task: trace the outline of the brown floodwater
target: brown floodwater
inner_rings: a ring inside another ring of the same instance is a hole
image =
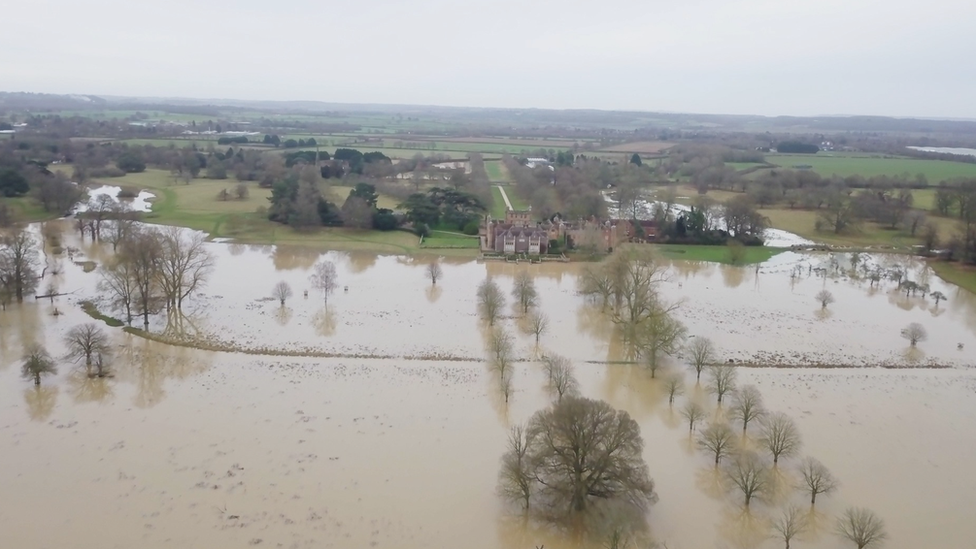
[[[672,549],[712,547],[781,547],[769,538],[768,518],[787,502],[804,503],[804,496],[792,491],[794,459],[781,464],[775,493],[745,512],[704,455],[696,452],[677,410],[687,397],[698,400],[717,413],[713,400],[686,375],[688,391],[671,410],[661,383],[633,364],[605,364],[627,356],[596,308],[576,294],[577,264],[523,265],[444,260],[444,277],[433,289],[424,277],[425,259],[221,244],[210,245],[218,260],[212,282],[190,303],[184,317],[161,315],[150,324],[154,332],[257,351],[343,355],[325,358],[213,352],[149,341],[111,329],[114,377],[92,380],[66,363],[38,389],[18,375],[23,345],[41,342],[55,355],[63,354],[62,335],[74,325],[88,321],[76,301],[96,295],[97,274],[84,272],[84,261],[101,261],[110,254],[99,246],[81,245],[66,231],[65,242],[79,250],[56,281],[67,296],[15,306],[0,314],[0,528],[5,546],[26,548],[403,547],[574,547],[571,541],[539,527],[528,527],[496,497],[496,475],[508,428],[550,402],[533,337],[518,334],[513,396],[506,405],[495,377],[484,364],[484,336],[474,309],[474,288],[489,273],[507,291],[520,268],[533,272],[551,328],[541,347],[572,358],[583,394],[628,411],[640,424],[647,459],[660,499],[647,513],[652,536]],[[739,368],[739,382],[757,385],[770,409],[786,412],[797,421],[804,440],[803,452],[824,462],[843,483],[837,493],[818,501],[813,530],[794,545],[825,549],[839,546],[830,519],[848,505],[868,506],[888,522],[889,548],[969,547],[976,534],[972,517],[976,480],[969,471],[976,457],[976,380],[976,299],[940,281],[922,264],[880,255],[874,262],[904,262],[910,278],[942,291],[950,299],[939,304],[895,293],[892,281],[877,287],[842,274],[821,278],[811,269],[830,264],[829,256],[783,254],[757,269],[676,261],[664,290],[668,298],[685,301],[678,313],[693,335],[713,338],[725,358],[771,365],[844,364],[860,368]],[[327,303],[306,283],[311,266],[323,257],[337,262],[340,288]],[[931,336],[912,354],[898,331],[910,322],[922,322]],[[296,289],[284,310],[266,297],[279,279]],[[812,296],[825,287],[837,298],[824,315]],[[945,369],[877,368],[881,366],[944,365]],[[513,312],[502,324],[514,331],[518,321]],[[797,264],[803,276],[789,277]]]

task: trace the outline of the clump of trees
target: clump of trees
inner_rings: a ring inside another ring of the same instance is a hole
[[[133,226],[119,242],[117,253],[100,268],[99,288],[106,293],[114,307],[125,312],[128,324],[137,315],[143,317],[144,327],[148,328],[150,316],[161,310],[181,310],[184,301],[197,291],[205,286],[213,268],[214,257],[206,248],[204,234],[177,227],[158,228]]]
[[[521,507],[528,515],[569,528],[596,528],[594,522],[612,510],[619,516],[628,510],[639,524],[645,508],[655,501],[654,485],[643,457],[644,443],[637,423],[626,412],[615,410],[606,402],[566,395],[551,406],[534,414],[525,427],[518,426],[512,430],[499,475],[500,494]]]
[[[667,302],[659,292],[660,283],[666,280],[666,269],[651,249],[645,246],[628,245],[619,248],[609,257],[599,264],[587,266],[579,278],[580,292],[588,298],[599,302],[606,316],[620,336],[628,344],[630,354],[641,361],[654,375],[659,367],[662,356],[674,356],[682,347],[686,331],[683,325],[671,315],[680,304]]]

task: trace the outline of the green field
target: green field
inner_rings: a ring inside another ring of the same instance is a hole
[[[325,228],[309,231],[296,231],[289,227],[269,221],[265,214],[256,212],[259,207],[267,208],[271,190],[259,188],[255,183],[249,183],[249,199],[243,200],[217,201],[217,193],[224,188],[231,189],[238,183],[233,179],[223,180],[196,179],[187,185],[175,185],[168,171],[151,169],[144,172],[103,180],[106,184],[143,189],[156,194],[152,209],[143,219],[150,223],[186,227],[207,232],[212,237],[230,237],[246,243],[308,245],[343,251],[361,250],[382,253],[417,253],[421,251],[418,237],[407,231],[367,231],[339,228]],[[478,244],[461,247],[449,236],[445,238],[455,245],[445,247],[444,254],[471,256],[477,250]],[[380,205],[390,205],[393,199],[380,195]],[[335,194],[348,193],[348,187],[334,187]]]
[[[892,176],[906,174],[914,178],[916,174],[923,173],[930,183],[937,183],[944,180],[957,177],[976,177],[976,164],[935,160],[873,156],[843,156],[820,153],[816,155],[788,155],[770,154],[766,155],[767,162],[786,168],[803,165],[808,165],[822,176],[838,175],[844,177],[854,175],[860,175],[866,177],[881,175]]]
[[[507,177],[506,172],[501,162],[502,161],[487,161],[485,164],[485,168],[490,180],[493,181],[506,181]]]
[[[429,236],[425,237],[423,243],[420,247],[424,249],[458,249],[477,250],[480,246],[480,241],[479,237],[466,235],[462,234],[435,230]]]
[[[929,263],[939,277],[972,293],[976,293],[976,268],[964,266],[957,262],[931,261]]]
[[[675,260],[700,261],[728,264],[732,264],[731,253],[729,247],[722,246],[677,245],[671,244],[659,244],[654,247],[659,251],[663,257]],[[779,248],[751,246],[744,248],[745,254],[742,264],[750,264],[761,263],[786,250]]]
[[[40,203],[28,196],[14,198],[0,197],[0,204],[4,204],[10,208],[13,212],[15,221],[23,223],[27,223],[47,220],[56,218],[58,216],[44,210]]]
[[[765,165],[760,163],[746,162],[724,162],[725,166],[730,167],[736,171],[740,171],[757,167]]]
[[[500,190],[497,186],[492,185],[492,203],[490,209],[490,213],[492,218],[501,220],[505,218],[506,206]],[[508,197],[511,201],[511,196]]]

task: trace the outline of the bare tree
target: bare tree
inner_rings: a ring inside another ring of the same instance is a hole
[[[71,328],[64,337],[65,346],[69,349],[65,359],[76,361],[84,360],[87,372],[90,376],[93,359],[101,355],[105,355],[109,353],[108,339],[104,332],[94,323],[87,323]]]
[[[432,285],[436,285],[438,279],[442,277],[443,275],[442,269],[438,261],[434,260],[429,263],[426,268],[426,273],[428,277],[431,281]]]
[[[687,347],[686,351],[689,357],[690,363],[696,374],[696,382],[700,381],[702,371],[708,366],[715,362],[715,356],[713,344],[708,338],[700,337],[695,337]]]
[[[523,315],[527,314],[529,309],[537,305],[538,293],[531,276],[528,272],[523,270],[515,276],[512,295],[522,311]]]
[[[717,402],[721,404],[725,395],[734,391],[737,374],[734,366],[726,365],[714,365],[709,367],[708,372],[709,377],[708,388],[710,392],[717,395]]]
[[[42,376],[57,374],[57,370],[54,361],[45,349],[39,345],[34,344],[28,347],[23,358],[23,362],[21,370],[23,379],[33,379],[35,387],[40,385]]]
[[[507,331],[502,328],[497,328],[492,330],[489,336],[489,350],[491,355],[492,367],[498,371],[501,379],[505,377],[513,361],[514,339]]]
[[[661,365],[660,358],[664,355],[670,356],[676,354],[679,350],[686,331],[683,325],[668,314],[659,314],[650,317],[644,322],[637,332],[637,337],[635,342],[639,356],[643,359],[645,367],[651,372],[651,378],[656,377],[656,372]]]
[[[945,300],[947,300],[946,295],[939,291],[935,291],[930,294],[930,295],[935,301],[935,306],[938,307],[940,301]]]
[[[697,444],[699,448],[714,456],[715,464],[716,468],[720,463],[720,460],[731,455],[735,446],[735,436],[727,423],[721,422],[712,422],[706,428],[699,432],[697,440]]]
[[[704,419],[706,414],[704,408],[696,402],[688,401],[682,409],[681,414],[689,423],[689,432],[693,431],[696,424],[700,422]]]
[[[544,356],[542,360],[543,366],[547,374],[547,382],[552,383],[556,370],[560,368],[567,368],[571,366],[570,360],[562,356],[553,354],[553,355]]]
[[[834,297],[830,291],[826,290],[822,290],[816,294],[815,299],[822,304],[822,309],[825,309],[827,306],[835,301]]]
[[[161,255],[159,265],[159,277],[162,291],[167,301],[167,307],[181,309],[183,300],[204,285],[213,268],[214,258],[205,248],[205,235],[178,227],[169,227],[161,233]]]
[[[550,408],[537,412],[529,422],[527,430],[527,456],[536,499],[549,516],[576,523],[582,515],[602,502],[644,510],[654,499],[654,486],[643,458],[643,444],[638,425],[626,412],[615,410],[605,402],[576,397],[565,397]]]
[[[159,273],[163,259],[163,248],[160,235],[154,230],[148,229],[136,232],[124,242],[118,260],[127,263],[127,270],[132,279],[133,294],[132,305],[138,314],[143,316],[144,326],[148,330],[149,315],[156,313],[166,298],[161,296],[161,287]]]
[[[575,377],[572,365],[567,360],[555,363],[551,374],[549,386],[552,393],[557,394],[557,401],[561,401],[564,396],[578,395],[579,385]]]
[[[614,291],[613,281],[612,281],[609,270],[602,265],[589,264],[583,268],[578,279],[579,290],[581,294],[593,298],[599,298],[603,311],[610,304]]]
[[[761,393],[754,385],[747,385],[735,391],[732,396],[732,404],[730,411],[732,419],[742,421],[744,435],[750,422],[762,418],[765,414],[765,410],[763,406]]]
[[[132,309],[137,292],[136,281],[133,263],[123,256],[116,256],[99,268],[100,279],[98,283],[98,290],[109,293],[113,306],[125,312],[128,325],[132,323],[133,316]]]
[[[39,265],[39,256],[35,240],[25,231],[18,231],[5,236],[0,236],[0,285],[8,288],[11,295],[16,298],[18,302],[22,302],[25,295],[28,295],[36,290],[38,282],[37,269]]]
[[[325,302],[328,303],[328,298],[338,286],[338,277],[336,268],[334,263],[330,261],[325,260],[315,264],[312,274],[309,279],[313,287],[323,292]]]
[[[811,495],[811,505],[815,505],[817,496],[821,494],[827,494],[835,490],[839,483],[822,463],[812,457],[807,457],[801,463],[799,467],[799,471],[803,479],[803,489]]]
[[[249,194],[249,190],[245,182],[239,182],[234,189],[234,194],[238,200],[244,200],[248,198]]]
[[[676,396],[683,394],[684,388],[683,377],[676,373],[672,373],[665,378],[665,388],[668,393],[669,399],[669,406],[673,405]]]
[[[293,293],[292,289],[288,283],[284,281],[281,281],[275,285],[272,292],[272,296],[276,299],[278,299],[282,307],[284,306],[287,299],[292,297]]]
[[[860,549],[879,546],[887,537],[884,522],[873,512],[865,508],[856,508],[852,507],[845,510],[843,514],[837,519],[836,534],[854,543]]]
[[[920,342],[927,340],[927,332],[921,324],[917,323],[911,323],[905,328],[901,332],[902,337],[908,340],[913,348]]]
[[[502,496],[511,501],[519,503],[526,512],[529,510],[535,480],[532,475],[532,467],[529,462],[528,449],[528,443],[525,426],[519,424],[511,428],[508,439],[508,449],[502,457],[502,464],[499,476],[499,490]]]
[[[801,439],[797,428],[793,420],[785,414],[780,412],[775,412],[767,415],[761,420],[761,433],[760,444],[772,455],[774,465],[778,464],[778,460],[782,457],[789,457],[797,454],[801,446]]]
[[[536,344],[538,344],[542,335],[548,331],[549,321],[548,316],[538,311],[534,311],[529,315],[527,324],[529,332],[535,335]]]
[[[117,251],[119,245],[132,233],[136,218],[136,213],[131,210],[127,204],[117,202],[113,204],[110,214],[111,221],[109,226],[105,232],[104,240],[112,245],[113,251]]]
[[[735,455],[723,469],[723,473],[728,482],[741,491],[744,496],[744,506],[749,507],[751,500],[763,494],[769,487],[770,482],[769,467],[759,456],[752,452],[746,451]]]
[[[482,317],[491,327],[499,319],[501,311],[504,306],[504,297],[498,285],[489,277],[480,283],[477,290],[478,306]]]
[[[778,516],[773,519],[771,524],[772,528],[776,534],[776,538],[785,542],[785,549],[790,549],[790,545],[793,538],[805,531],[807,527],[808,523],[806,515],[796,505],[790,504],[788,507],[784,508]]]

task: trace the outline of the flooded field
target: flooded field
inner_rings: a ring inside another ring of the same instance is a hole
[[[578,545],[554,532],[526,527],[495,494],[498,468],[508,429],[550,402],[538,353],[557,352],[573,359],[582,393],[628,411],[638,421],[659,500],[648,512],[651,534],[671,549],[713,547],[775,547],[767,519],[788,501],[803,503],[803,495],[781,490],[744,512],[739,497],[722,487],[708,458],[695,450],[677,406],[670,408],[662,382],[631,363],[596,306],[576,294],[577,264],[442,263],[444,275],[434,288],[424,276],[425,258],[349,254],[224,243],[208,244],[217,261],[210,283],[185,306],[185,314],[153,317],[149,330],[170,345],[111,329],[114,378],[92,379],[66,362],[38,388],[20,378],[20,356],[28,343],[42,343],[56,356],[64,355],[63,334],[77,324],[90,321],[77,302],[94,297],[105,314],[119,315],[96,297],[97,272],[85,272],[111,255],[110,249],[80,241],[66,228],[64,245],[78,249],[56,281],[64,296],[25,303],[0,313],[0,468],[0,531],[8,546],[30,548],[394,547],[555,548]],[[968,547],[976,535],[971,516],[976,480],[968,471],[976,456],[976,354],[976,297],[941,282],[923,263],[892,255],[860,258],[888,269],[903,268],[907,278],[946,294],[947,301],[907,296],[891,281],[871,282],[842,255],[783,253],[757,268],[675,261],[662,291],[670,300],[684,300],[677,314],[694,336],[712,338],[723,361],[790,368],[739,368],[739,384],[756,384],[769,407],[794,417],[803,437],[803,455],[813,455],[829,467],[842,483],[837,493],[817,501],[816,527],[793,545],[823,549],[843,546],[831,532],[831,518],[849,505],[868,506],[887,521],[890,548]],[[506,404],[485,362],[484,333],[475,310],[475,286],[490,273],[507,293],[519,270],[532,272],[551,325],[540,346],[519,331],[514,311],[502,323],[517,335],[514,393]],[[307,283],[312,266],[324,257],[337,263],[339,289],[327,301]],[[899,331],[912,321],[925,325],[930,338],[912,350]],[[268,297],[277,281],[287,281],[296,291],[284,308]],[[717,413],[713,399],[687,375],[687,395]],[[793,484],[795,458],[780,464],[780,486]],[[824,311],[813,296],[826,287],[837,299]],[[193,347],[223,348],[246,352],[214,352]]]

